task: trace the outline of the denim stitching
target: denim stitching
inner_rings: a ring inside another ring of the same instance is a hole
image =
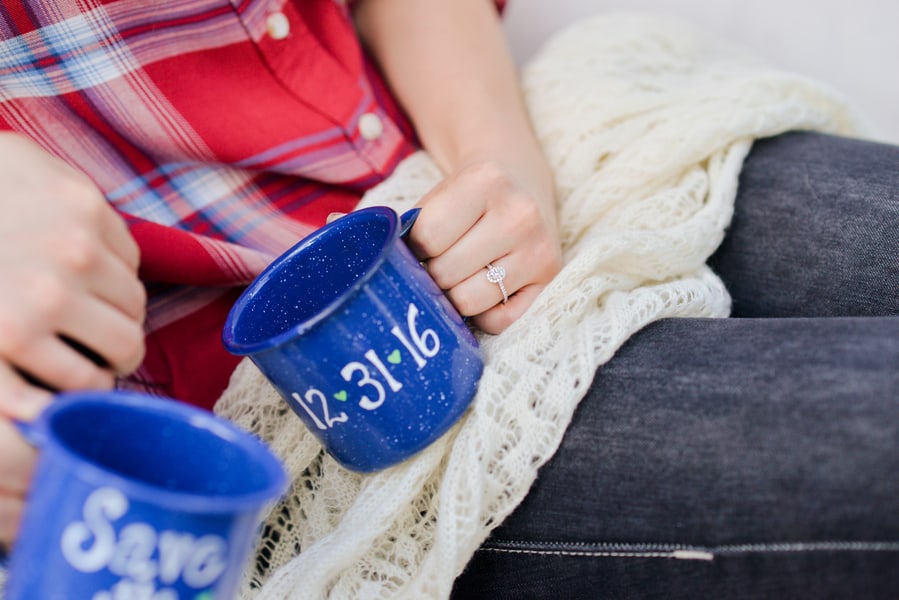
[[[899,542],[846,541],[824,541],[822,542],[798,542],[786,543],[728,545],[720,546],[716,549],[720,553],[774,552],[840,551],[889,552],[899,552]]]
[[[643,552],[635,551],[631,552],[601,551],[580,551],[558,550],[515,549],[505,548],[482,547],[478,551],[514,554],[549,555],[560,556],[589,557],[664,558],[681,558],[679,551],[667,552]],[[713,556],[709,553],[700,552],[696,552],[694,560],[712,560]]]
[[[712,560],[716,556],[767,552],[780,553],[825,552],[899,552],[899,542],[847,541],[797,542],[745,544],[734,544],[708,547],[677,544],[658,544],[646,543],[640,544],[610,543],[560,542],[542,542],[536,543],[517,540],[490,540],[478,550],[499,553],[591,557],[660,558],[690,560]]]

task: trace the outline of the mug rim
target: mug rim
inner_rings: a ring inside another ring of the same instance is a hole
[[[287,487],[287,477],[284,467],[269,448],[253,435],[230,422],[209,412],[174,399],[126,390],[60,392],[30,426],[31,440],[42,454],[51,449],[59,459],[72,466],[78,465],[78,478],[101,487],[112,487],[122,490],[132,500],[192,513],[224,514],[258,510],[284,493]],[[260,489],[223,495],[204,494],[196,491],[178,491],[152,484],[133,476],[105,468],[92,462],[53,433],[53,421],[65,413],[88,407],[110,407],[133,409],[157,416],[176,420],[240,447],[267,477],[267,481]]]
[[[395,210],[387,206],[372,206],[349,213],[317,229],[302,239],[275,259],[255,278],[241,294],[229,311],[222,333],[222,342],[228,351],[236,355],[248,356],[288,344],[329,317],[354,296],[368,283],[386,260],[389,249],[398,240],[399,216]],[[250,343],[237,341],[235,330],[239,316],[266,285],[273,274],[300,253],[323,237],[332,233],[336,229],[345,228],[372,214],[388,217],[388,230],[381,251],[358,278],[330,302],[309,318],[297,323],[278,334]]]

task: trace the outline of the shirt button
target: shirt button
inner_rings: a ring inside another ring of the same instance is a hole
[[[290,23],[287,17],[282,12],[277,12],[269,15],[266,19],[266,28],[269,36],[275,40],[283,40],[290,34]]]
[[[365,113],[360,118],[358,122],[358,129],[361,136],[368,141],[373,141],[379,138],[383,132],[383,124],[381,119],[375,113]]]

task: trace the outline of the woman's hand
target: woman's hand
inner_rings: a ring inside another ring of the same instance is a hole
[[[551,186],[536,186],[498,161],[474,162],[452,174],[419,203],[422,210],[409,236],[409,244],[415,254],[426,263],[428,272],[462,315],[471,317],[479,328],[489,333],[499,333],[524,313],[539,293],[561,268],[561,254]],[[504,270],[506,274],[502,281],[508,300],[504,300],[503,289],[487,277],[487,264]]]
[[[0,299],[0,411],[10,415],[16,405],[45,397],[47,393],[28,383],[24,373],[53,389],[111,388],[114,373],[126,373],[137,367],[143,356],[143,320],[146,300],[145,291],[136,275],[140,254],[123,221],[114,211],[89,179],[22,137],[9,133],[0,135],[0,248],[0,279],[4,287]],[[72,342],[91,350],[102,358],[100,366],[74,348]]]
[[[429,272],[464,316],[471,316],[482,330],[497,334],[525,312],[540,291],[561,269],[561,255],[552,176],[530,126],[515,70],[494,5],[488,0],[368,0],[356,4],[356,23],[363,40],[379,64],[393,90],[413,122],[422,144],[446,174],[446,180],[420,202],[422,210],[410,235],[412,249],[427,263]],[[504,303],[500,286],[487,280],[486,264],[506,269],[503,284],[510,299]]]
[[[35,453],[20,438],[11,420],[31,420],[49,401],[52,390],[111,388],[116,374],[131,372],[143,359],[143,322],[146,300],[145,290],[137,276],[139,251],[126,226],[89,179],[17,134],[3,132],[0,136],[0,278],[0,490],[0,543],[8,544],[14,535]]]

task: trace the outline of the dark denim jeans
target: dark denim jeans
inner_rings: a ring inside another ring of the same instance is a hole
[[[609,363],[600,368],[556,455],[542,469],[527,498],[481,547],[455,585],[454,598],[810,598],[899,598],[899,148],[808,133],[792,133],[756,143],[742,171],[734,221],[722,246],[710,262],[733,294],[733,319],[668,320],[653,324],[629,340]]]

